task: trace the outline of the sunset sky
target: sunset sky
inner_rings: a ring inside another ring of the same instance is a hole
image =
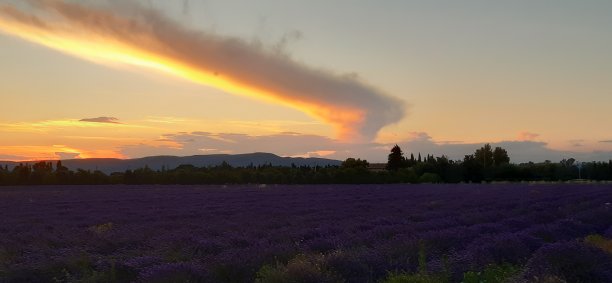
[[[405,152],[440,155],[458,159],[487,142],[507,148],[513,162],[553,160],[572,157],[582,160],[612,160],[612,0],[430,1],[318,0],[306,1],[262,0],[120,1],[0,0],[0,160],[60,159],[102,157],[131,158],[155,155],[187,155],[225,153],[270,152],[285,156],[313,156],[340,159],[357,156],[375,162],[385,161],[391,145],[399,144]]]

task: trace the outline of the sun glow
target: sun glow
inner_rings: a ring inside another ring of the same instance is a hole
[[[65,145],[52,145],[50,146],[0,146],[0,152],[9,152],[16,157],[12,158],[3,158],[3,160],[14,161],[20,162],[21,161],[50,160],[60,160],[64,154],[72,156],[71,158],[127,158],[124,155],[113,150],[85,150],[67,146]]]

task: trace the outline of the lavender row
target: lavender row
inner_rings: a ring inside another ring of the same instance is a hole
[[[612,225],[612,187],[608,185],[553,185],[549,184],[467,185],[339,185],[293,186],[256,185],[246,186],[133,186],[7,187],[0,191],[0,281],[65,281],[86,279],[90,281],[148,282],[158,277],[161,281],[248,282],[300,268],[310,270],[315,281],[375,282],[387,277],[389,272],[418,273],[421,266],[426,264],[430,273],[449,273],[448,280],[460,282],[466,272],[482,270],[490,265],[510,264],[522,268],[524,276],[531,278],[542,272],[534,261],[553,245],[565,245],[579,252],[583,246],[575,246],[576,240],[595,234],[606,235]]]

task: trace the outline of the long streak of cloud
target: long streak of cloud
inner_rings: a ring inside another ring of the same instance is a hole
[[[119,119],[114,117],[108,117],[102,116],[104,117],[89,118],[85,118],[78,120],[81,122],[88,122],[101,123],[120,124]]]
[[[245,95],[293,107],[334,126],[340,138],[372,139],[382,127],[400,120],[404,115],[404,102],[364,83],[354,76],[342,76],[310,67],[296,61],[281,53],[252,44],[240,39],[191,30],[172,20],[157,11],[132,2],[128,5],[124,2],[110,1],[104,6],[57,0],[30,0],[31,7],[24,8],[18,4],[7,4],[0,6],[0,31],[73,55],[104,64],[113,63],[129,64],[165,72],[236,94]]]

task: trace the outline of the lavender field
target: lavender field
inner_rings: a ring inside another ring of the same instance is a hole
[[[76,186],[54,187],[0,187],[0,282],[347,282],[612,282],[612,185],[560,184],[509,184],[465,185],[338,185],[292,186],[257,185],[243,186]]]

